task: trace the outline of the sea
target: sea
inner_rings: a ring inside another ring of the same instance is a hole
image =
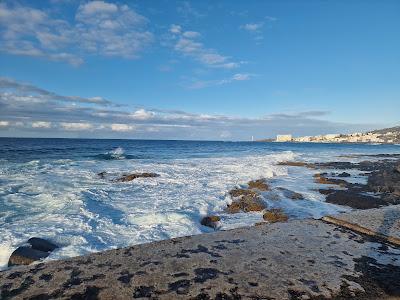
[[[348,155],[362,154],[400,153],[400,145],[336,144],[244,142],[132,140],[0,138],[0,270],[7,268],[8,259],[12,251],[32,237],[46,238],[61,246],[49,256],[47,260],[66,258],[99,251],[183,236],[205,233],[214,230],[199,224],[203,216],[210,215],[221,215],[220,230],[253,225],[262,220],[262,213],[247,213],[229,214],[225,212],[226,206],[232,201],[228,193],[232,188],[245,186],[248,181],[261,178],[267,179],[272,190],[262,194],[263,200],[270,208],[282,208],[291,219],[314,218],[346,211],[351,208],[326,203],[324,196],[315,191],[321,186],[314,182],[312,176],[316,171],[302,167],[290,167],[277,164],[283,161],[304,161],[311,162],[334,161],[358,161],[366,158]],[[155,178],[139,178],[129,182],[115,182],[123,174],[151,172],[161,175]],[[288,200],[277,187],[283,187],[304,195],[304,200]],[[365,183],[366,177],[353,169],[351,181]],[[99,172],[107,172],[105,179],[98,176]]]

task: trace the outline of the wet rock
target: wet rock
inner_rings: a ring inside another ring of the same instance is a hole
[[[272,223],[281,222],[285,222],[288,220],[288,216],[284,213],[282,209],[271,209],[269,210],[268,210],[264,213],[263,218],[264,220],[269,222]]]
[[[118,182],[126,182],[131,181],[138,178],[150,178],[159,177],[159,174],[153,173],[135,173],[131,174],[125,175],[115,180]]]
[[[279,162],[278,165],[289,166],[305,167],[310,168],[315,168],[315,165],[310,163],[303,162],[289,161],[282,161],[284,162]]]
[[[234,198],[233,202],[227,207],[227,212],[232,213],[237,213],[242,211],[244,212],[257,211],[261,211],[266,208],[265,204],[262,202],[258,193],[252,190],[242,189],[232,189],[229,193],[232,198]]]
[[[283,192],[283,195],[287,198],[294,200],[303,200],[304,198],[305,197],[301,194],[290,190],[282,187],[280,187],[276,188]]]
[[[229,192],[229,195],[234,198],[239,197],[247,196],[250,197],[257,197],[260,195],[257,192],[252,190],[246,189],[235,188]]]
[[[259,180],[255,180],[248,182],[249,189],[256,189],[262,191],[267,191],[269,190],[269,186],[267,184],[264,179],[257,179]]]
[[[97,174],[97,176],[98,176],[102,179],[104,179],[106,176],[107,174],[108,173],[104,171]]]
[[[253,225],[256,226],[262,226],[268,224],[268,222],[257,222]]]
[[[35,261],[37,261],[41,259],[46,258],[50,253],[48,252],[37,250],[27,246],[21,246],[16,249],[11,255],[8,262],[8,266],[24,265],[28,265]]]
[[[41,238],[33,237],[28,240],[28,242],[31,246],[33,249],[45,252],[49,252],[53,251],[59,247],[51,242]]]
[[[375,208],[388,204],[380,198],[373,197],[368,195],[358,193],[352,190],[337,190],[329,194],[326,198],[326,202],[339,205],[343,205],[358,209],[364,209]]]
[[[346,172],[343,172],[339,174],[336,176],[341,177],[349,177],[352,175]]]
[[[336,191],[337,190],[331,189],[318,189],[318,192],[324,195],[328,195]]]
[[[219,221],[222,219],[218,216],[205,216],[201,221],[201,225],[213,228],[214,229],[216,229],[219,225]]]
[[[368,181],[367,186],[373,191],[381,193],[390,193],[395,195],[400,196],[400,173],[398,170],[400,167],[400,165],[396,165],[391,167],[385,168],[374,172],[368,177]]]
[[[342,187],[346,187],[351,185],[350,183],[344,180],[340,179],[327,178],[326,175],[328,174],[324,173],[318,173],[313,175],[315,183],[324,184],[338,185]]]

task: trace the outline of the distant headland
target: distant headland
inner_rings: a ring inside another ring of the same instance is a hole
[[[398,127],[394,127],[371,131],[363,133],[339,134],[329,134],[312,136],[308,136],[294,137],[290,134],[285,134],[277,135],[276,139],[269,139],[257,140],[260,141],[289,142],[303,142],[326,143],[375,143],[396,144],[400,143],[400,126],[396,126]]]

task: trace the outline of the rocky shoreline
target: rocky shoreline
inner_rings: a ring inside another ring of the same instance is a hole
[[[0,273],[0,299],[205,299],[280,299],[285,300],[316,299],[398,299],[400,295],[400,250],[384,239],[379,239],[321,220],[304,219],[249,227],[179,238],[97,253],[70,259],[17,267]],[[382,208],[362,211],[364,215],[349,213],[341,219],[361,220],[363,226],[382,235],[391,234],[399,237],[400,219],[400,206],[389,206]]]
[[[399,154],[384,154],[380,155],[370,155],[350,156],[354,158],[367,158],[357,163],[345,161],[336,161],[320,163],[311,163],[299,161],[285,161],[277,164],[291,168],[307,168],[314,171],[313,181],[321,186],[317,191],[326,197],[326,202],[359,210],[371,209],[400,204],[400,163]],[[224,212],[228,214],[259,212],[263,220],[253,225],[262,225],[276,223],[285,223],[291,219],[282,209],[275,207],[269,207],[265,201],[265,197],[271,196],[270,191],[278,191],[286,198],[294,201],[305,199],[301,193],[279,186],[275,186],[266,179],[261,178],[250,181],[246,184],[236,187],[227,192],[231,200]],[[53,251],[59,247],[44,239],[33,237],[25,244],[17,248],[12,254],[9,261],[9,266],[28,265],[45,258]],[[110,180],[114,182],[125,182],[134,180],[138,178],[152,178],[160,176],[155,173],[141,173],[123,174],[119,176],[113,176],[104,171],[96,175],[102,180]],[[221,226],[221,217],[217,215],[209,215],[200,220],[201,225],[219,230]],[[353,183],[349,180],[355,172],[360,172],[357,176],[366,176],[366,184]],[[5,284],[1,287],[2,296],[12,296],[17,294],[10,292],[9,285]],[[145,299],[148,294],[155,298],[151,289],[143,292]],[[239,299],[233,294],[227,298],[214,298],[223,299]],[[43,297],[29,299],[52,299],[54,295],[50,295],[50,298]],[[312,221],[304,220],[307,224]],[[290,299],[304,299],[294,297]],[[201,299],[212,299],[210,298],[197,298]],[[44,273],[44,277],[49,276]]]

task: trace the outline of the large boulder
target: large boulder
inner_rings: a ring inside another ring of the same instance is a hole
[[[28,242],[31,246],[34,249],[46,252],[51,252],[55,250],[58,246],[49,241],[46,240],[41,238],[33,237],[28,240]]]
[[[126,182],[131,181],[138,178],[149,178],[158,177],[161,175],[154,173],[134,173],[132,174],[125,175],[115,180],[118,182]]]
[[[337,190],[327,195],[326,202],[334,204],[347,206],[358,209],[366,209],[375,208],[388,204],[380,198],[375,197],[364,194],[359,194],[361,193],[351,190]]]
[[[263,218],[264,220],[270,222],[268,223],[285,222],[288,220],[288,216],[284,213],[282,209],[271,209],[269,210],[268,210],[264,213]]]
[[[219,225],[219,221],[222,219],[218,216],[205,216],[201,221],[201,225],[209,227],[215,229],[217,229]]]
[[[11,255],[8,262],[8,266],[24,265],[28,265],[36,261],[47,257],[51,253],[34,249],[28,246],[21,246],[16,249]]]
[[[22,265],[26,265],[30,264],[35,261],[40,260],[49,256],[51,252],[58,248],[58,246],[49,241],[41,238],[33,237],[26,242],[31,246],[21,246],[16,249],[11,255],[9,259],[8,266]]]
[[[252,190],[244,189],[232,189],[229,193],[233,199],[232,203],[227,207],[227,212],[232,213],[246,212],[257,211],[261,211],[266,208],[265,204],[261,201],[260,196],[258,193]]]

